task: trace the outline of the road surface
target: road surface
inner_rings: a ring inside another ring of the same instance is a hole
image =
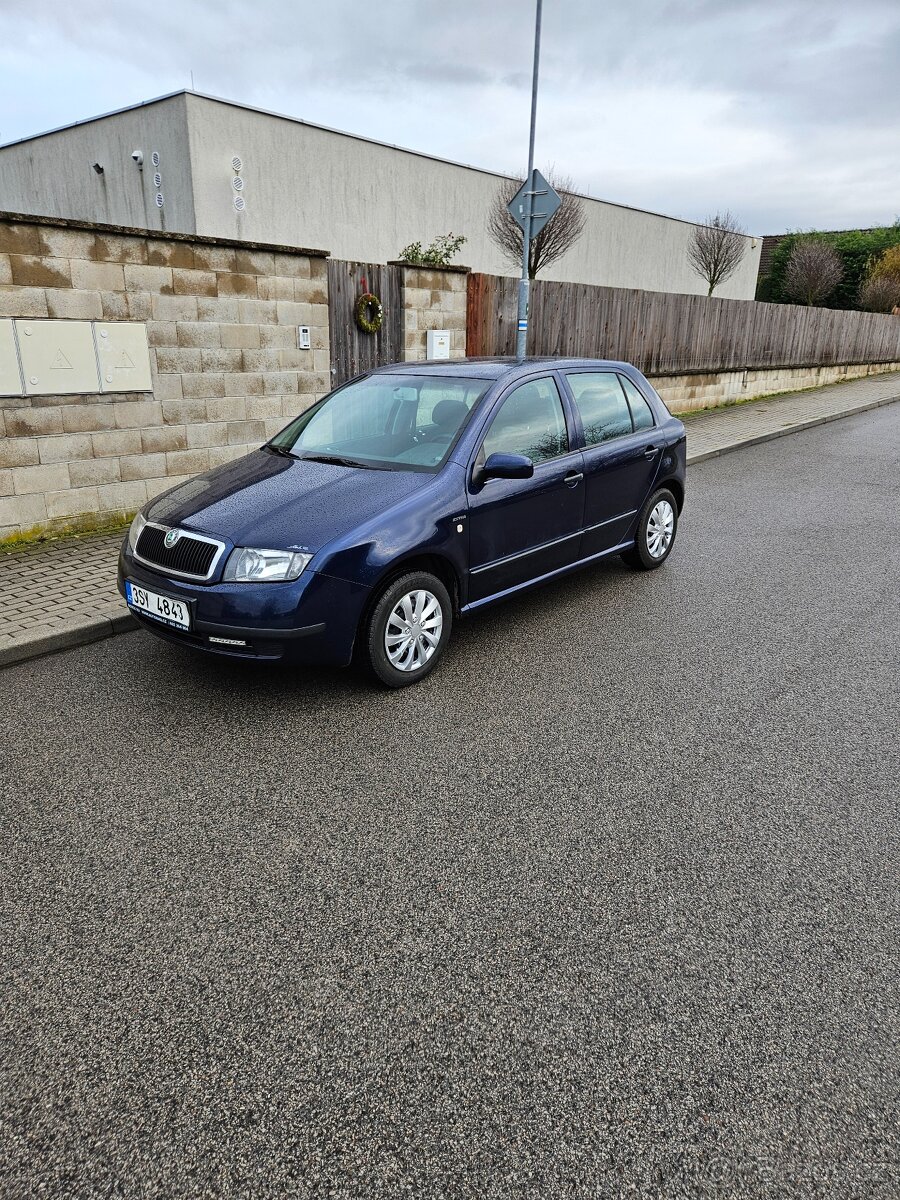
[[[900,406],[891,406],[708,462],[692,469],[677,549],[661,571],[642,576],[608,563],[460,624],[443,666],[417,689],[382,693],[352,673],[262,668],[197,657],[136,633],[0,671],[2,864],[0,879],[0,1193],[4,1198],[535,1197],[826,1197],[894,1200],[900,1192],[900,902],[898,636]]]

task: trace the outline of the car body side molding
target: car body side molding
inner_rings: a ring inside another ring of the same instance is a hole
[[[635,545],[633,537],[614,546],[560,568],[462,606],[459,613],[465,614],[508,597],[537,585],[573,572],[601,559],[619,554]]]

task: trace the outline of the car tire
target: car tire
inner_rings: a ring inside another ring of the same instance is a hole
[[[678,506],[674,496],[668,489],[663,488],[653,492],[644,505],[637,520],[635,546],[621,555],[622,559],[633,569],[646,571],[656,569],[664,563],[673,548],[678,526]]]
[[[411,572],[394,580],[385,587],[372,609],[365,629],[364,650],[368,666],[381,683],[390,688],[401,688],[417,683],[435,668],[443,653],[452,628],[453,616],[452,602],[444,583],[428,572]]]

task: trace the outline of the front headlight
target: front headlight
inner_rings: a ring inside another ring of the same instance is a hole
[[[312,558],[311,554],[287,551],[251,548],[235,548],[228,560],[223,577],[224,581],[243,582],[289,581],[297,579]]]
[[[136,548],[137,542],[144,527],[147,523],[146,518],[139,512],[134,518],[129,529],[128,538],[128,543],[130,551],[134,553]]]

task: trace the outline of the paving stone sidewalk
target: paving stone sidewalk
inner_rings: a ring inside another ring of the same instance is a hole
[[[67,539],[0,551],[0,666],[56,650],[126,632],[137,627],[116,589],[116,559],[124,532]],[[900,400],[900,373],[892,373],[706,412],[686,417],[690,465],[738,448]]]
[[[116,589],[116,562],[124,531],[115,533],[63,539],[0,551],[0,666],[55,650],[107,637],[137,627]]]
[[[900,398],[900,373],[893,372],[783,395],[685,416],[688,438],[689,464],[696,463],[742,446],[764,441],[892,402]]]

